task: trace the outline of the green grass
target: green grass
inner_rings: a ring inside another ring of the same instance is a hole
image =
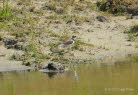
[[[76,24],[81,24],[85,22],[91,22],[91,21],[90,17],[86,16],[73,15],[67,14],[61,15],[55,14],[53,14],[47,17],[47,18],[51,20],[58,20],[65,21],[67,23],[72,23],[70,22],[75,21]]]
[[[50,30],[46,30],[46,32],[50,34],[51,37],[55,37],[59,38],[62,37],[58,34]]]
[[[62,35],[59,40],[64,42],[70,39],[71,38],[66,30],[65,29],[63,33],[62,34]]]
[[[78,49],[82,46],[94,47],[94,45],[92,44],[83,42],[79,40],[78,40],[73,44],[75,45],[71,48],[76,49]]]
[[[64,33],[59,34],[54,32],[54,31],[48,29],[44,30],[52,37],[56,37],[61,41],[66,41],[70,39],[70,37],[66,31],[62,32]]]
[[[6,25],[6,23],[4,22],[0,22],[0,27],[2,27]]]
[[[25,50],[25,55],[24,53],[25,59],[23,60],[22,61],[26,60],[33,59],[38,63],[48,59],[50,58],[50,56],[43,53],[40,48],[39,45],[34,42],[35,43],[30,43],[27,45],[26,46],[24,52]]]
[[[4,9],[0,10],[0,19],[7,19],[11,17],[12,17],[12,13],[8,3],[8,0],[3,0],[3,8]]]
[[[61,18],[66,22],[69,23],[73,21],[73,20],[77,23],[90,22],[90,21],[89,17],[85,16],[71,15],[65,15]]]
[[[128,39],[132,41],[133,40],[135,40],[138,36],[138,25],[134,25],[130,30],[123,32],[128,34]]]
[[[138,36],[138,25],[134,25],[128,32],[129,33],[137,34],[134,36]]]
[[[135,48],[138,48],[138,45],[135,45]]]

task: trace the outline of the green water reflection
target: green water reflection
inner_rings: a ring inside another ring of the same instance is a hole
[[[83,64],[76,67],[73,67],[71,71],[66,72],[62,74],[58,74],[56,75],[52,74],[48,74],[37,72],[19,71],[21,72],[8,72],[0,73],[0,95],[138,95],[138,56],[136,55],[129,55],[125,57],[118,57],[121,59],[115,58],[108,58],[97,63],[87,64]]]

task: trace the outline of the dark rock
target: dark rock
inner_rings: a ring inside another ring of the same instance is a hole
[[[27,60],[23,62],[23,65],[28,66],[30,66],[35,63],[35,60],[33,59],[29,59],[31,60]]]
[[[103,16],[97,16],[96,19],[101,22],[108,22],[108,19]]]
[[[22,59],[22,54],[16,54],[18,53],[14,54],[11,56],[11,59],[18,61],[21,61]]]
[[[14,48],[18,50],[22,50],[25,49],[24,44],[25,43],[19,42],[18,43],[14,45]]]
[[[12,49],[23,50],[24,48],[24,44],[25,40],[21,38],[16,38],[13,36],[8,36],[10,37],[6,37],[2,38],[2,42],[3,41],[6,48],[8,49]]]
[[[101,2],[97,1],[96,4],[97,7],[100,7],[101,6]]]
[[[44,66],[41,68],[44,69],[51,71],[51,70],[54,71],[64,71],[65,69],[65,68],[61,63],[57,62],[52,62],[48,63]]]
[[[133,41],[131,39],[127,39],[127,41]]]
[[[22,63],[24,64],[23,65],[27,66],[31,66],[31,63],[27,61]]]
[[[1,39],[3,40],[1,41],[3,41],[5,45],[13,45],[17,43],[19,41],[13,37],[5,37]]]

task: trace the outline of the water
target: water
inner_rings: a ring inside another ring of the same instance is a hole
[[[138,95],[138,55],[127,55],[129,56],[110,57],[102,59],[97,62],[90,64],[82,64],[71,68],[71,70],[64,73],[59,74],[51,73],[48,74],[39,72],[17,71],[19,72],[13,71],[15,72],[8,72],[0,73],[0,95]]]

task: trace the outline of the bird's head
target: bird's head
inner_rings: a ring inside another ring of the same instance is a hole
[[[71,39],[75,41],[76,37],[77,36],[72,36]]]

